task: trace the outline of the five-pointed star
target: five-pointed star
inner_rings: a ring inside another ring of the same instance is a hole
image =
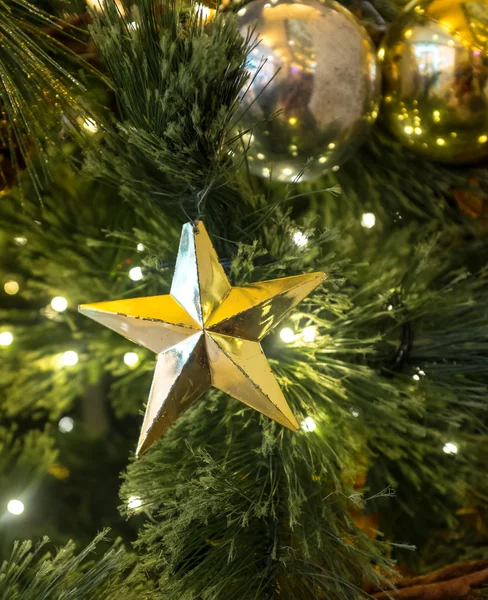
[[[158,296],[95,303],[79,306],[80,312],[152,351],[159,355],[136,453],[144,452],[184,412],[211,386],[219,389],[291,429],[297,431],[298,425],[270,368],[259,341],[274,327],[304,298],[324,280],[325,274],[320,272],[301,275],[253,284],[243,287],[231,287],[201,220],[197,225],[187,224],[183,226],[178,255],[170,294]]]

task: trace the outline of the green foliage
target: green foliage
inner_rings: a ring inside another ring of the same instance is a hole
[[[0,42],[2,49],[0,64],[0,144],[4,152],[8,151],[10,163],[14,170],[22,166],[24,160],[30,167],[35,185],[40,186],[39,174],[46,171],[46,144],[52,143],[63,127],[79,135],[79,119],[83,122],[89,115],[77,96],[82,92],[83,88],[70,71],[55,60],[55,56],[61,59],[70,58],[79,68],[82,64],[74,52],[70,51],[54,37],[66,27],[68,36],[80,33],[26,0],[1,0],[0,5]],[[32,169],[31,158],[33,151],[42,157],[36,169]],[[0,172],[2,188],[6,188],[8,173],[2,168]]]
[[[89,561],[89,556],[103,540],[103,533],[79,554],[75,554],[73,542],[68,544],[53,556],[42,552],[48,540],[44,540],[33,548],[30,542],[16,543],[10,556],[0,567],[0,595],[11,600],[67,600],[73,598],[80,600],[114,600],[121,597],[127,600],[141,598],[141,592],[137,574],[133,569],[133,561],[120,544],[116,544],[105,553],[97,562]]]

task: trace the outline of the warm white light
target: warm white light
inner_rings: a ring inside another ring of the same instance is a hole
[[[9,295],[13,295],[17,294],[20,288],[18,282],[17,282],[13,280],[6,282],[4,285],[4,291]]]
[[[65,298],[61,296],[56,296],[58,297],[54,297],[51,301],[51,307],[57,312],[62,312],[66,310],[68,306],[68,302],[67,302],[66,298]]]
[[[73,366],[77,364],[79,359],[78,354],[74,351],[67,351],[62,355],[61,362],[63,366]]]
[[[287,176],[288,176],[292,175],[293,171],[292,169],[288,168],[284,168],[282,171],[283,174]]]
[[[92,134],[95,134],[98,130],[98,126],[96,122],[92,119],[88,118],[83,121],[83,128],[87,131]]]
[[[445,444],[443,448],[444,453],[449,454],[456,454],[458,453],[458,449],[457,445],[451,442],[449,442]]]
[[[360,413],[358,413],[360,412],[354,409],[351,410],[351,415],[356,418],[358,418]]]
[[[15,236],[14,239],[15,244],[21,246],[25,245],[27,242],[27,238],[23,236]]]
[[[445,141],[443,138],[437,138],[436,143],[440,146],[444,146],[446,142]]]
[[[67,416],[61,418],[58,424],[59,431],[63,433],[68,433],[72,431],[74,427],[74,422],[72,418]]]
[[[335,147],[335,143],[329,143],[328,146],[329,149],[334,149]]]
[[[302,336],[303,341],[308,342],[310,343],[315,341],[316,336],[317,332],[315,327],[313,326],[308,326],[303,329]]]
[[[15,515],[19,515],[23,513],[25,508],[23,502],[19,500],[15,499],[13,499],[9,501],[7,505],[7,509],[11,514]]]
[[[385,50],[384,48],[380,48],[377,54],[378,57],[380,61],[384,59],[385,55]]]
[[[374,214],[372,213],[363,213],[361,220],[361,224],[364,228],[368,228],[369,229],[375,226],[376,219]]]
[[[246,8],[243,8],[241,9],[237,12],[238,17],[239,16],[244,16],[246,14],[247,10]]]
[[[0,333],[0,346],[1,346],[5,347],[10,345],[13,341],[14,337],[12,333],[8,331],[3,331],[5,332]]]
[[[256,156],[258,160],[263,160],[265,159],[265,155],[262,153],[257,153],[257,155]]]
[[[140,508],[142,505],[142,499],[138,496],[130,496],[127,503],[129,509],[135,510],[136,509]]]
[[[135,352],[128,352],[124,354],[124,363],[128,366],[135,366],[139,361],[139,357],[137,353]]]
[[[413,377],[413,378],[415,381],[419,381],[420,379],[419,375],[418,374],[414,374]]]
[[[308,237],[302,232],[300,231],[296,231],[293,235],[293,240],[296,245],[300,247],[302,247],[306,245],[308,241]]]
[[[301,423],[301,427],[304,431],[309,432],[313,432],[316,428],[316,424],[312,417],[308,416]]]
[[[280,332],[280,338],[286,343],[290,343],[294,341],[295,339],[295,335],[292,329],[288,328],[283,328]]]
[[[145,249],[144,245],[142,243],[138,243],[137,246],[137,251],[139,252],[143,252]]]
[[[392,311],[393,309],[393,305],[389,304],[391,305],[388,305],[387,309],[388,311]]]
[[[134,281],[138,281],[142,279],[143,275],[141,267],[132,267],[134,268],[130,269],[129,274],[130,279]]]
[[[319,159],[319,163],[323,164],[327,162],[327,158],[325,156],[321,156]]]

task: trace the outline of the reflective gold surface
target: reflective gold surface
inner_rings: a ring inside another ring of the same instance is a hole
[[[260,42],[250,55],[249,66],[252,81],[242,101],[242,118],[239,125],[242,132],[253,129],[243,137],[244,144],[249,147],[248,160],[251,173],[287,182],[295,181],[307,162],[309,163],[300,180],[313,179],[328,170],[335,170],[353,154],[377,117],[380,97],[380,77],[374,48],[366,32],[348,11],[335,2],[312,0],[297,2],[290,0],[256,0],[238,11],[243,36],[249,27],[255,25]],[[257,125],[278,111],[282,111],[280,115],[270,121]]]
[[[471,163],[484,159],[488,154],[488,60],[487,55],[488,29],[488,1],[463,2],[458,0],[435,0],[431,2],[416,2],[409,5],[399,21],[391,27],[379,55],[384,57],[384,74],[385,84],[384,113],[395,136],[409,148],[433,160],[454,164]]]
[[[212,385],[292,430],[298,429],[298,424],[270,368],[258,341],[283,319],[295,306],[324,280],[324,273],[312,273],[249,285],[245,287],[231,288],[202,222],[195,227],[190,224],[184,225],[170,295],[95,303],[79,306],[80,312],[158,354],[158,359],[137,450],[142,453],[195,402]]]

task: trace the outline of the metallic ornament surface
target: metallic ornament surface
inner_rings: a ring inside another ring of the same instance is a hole
[[[79,306],[80,312],[131,340],[155,352],[158,358],[139,441],[137,453],[143,452],[212,386],[228,394],[292,430],[298,430],[298,424],[270,368],[259,342],[276,325],[302,300],[324,280],[326,274],[319,272],[289,277],[241,287],[231,287],[203,224],[199,222],[195,227],[191,223],[183,226],[178,255],[170,294],[150,297],[102,302]]]
[[[252,174],[285,182],[313,179],[330,170],[336,171],[358,148],[377,116],[380,97],[380,74],[373,45],[366,31],[344,7],[333,1],[255,0],[239,11],[241,32],[246,35],[249,27],[257,26],[255,32],[260,42],[249,57],[250,82],[248,90],[242,99],[242,116],[238,126],[243,135],[243,144],[248,150],[248,163]],[[268,119],[279,111],[278,117]]]
[[[393,24],[379,53],[384,61],[384,112],[394,136],[406,146],[432,160],[454,164],[474,163],[488,157],[488,58],[487,54],[488,32],[488,0],[465,1],[453,0],[435,0],[411,3],[397,22]]]

